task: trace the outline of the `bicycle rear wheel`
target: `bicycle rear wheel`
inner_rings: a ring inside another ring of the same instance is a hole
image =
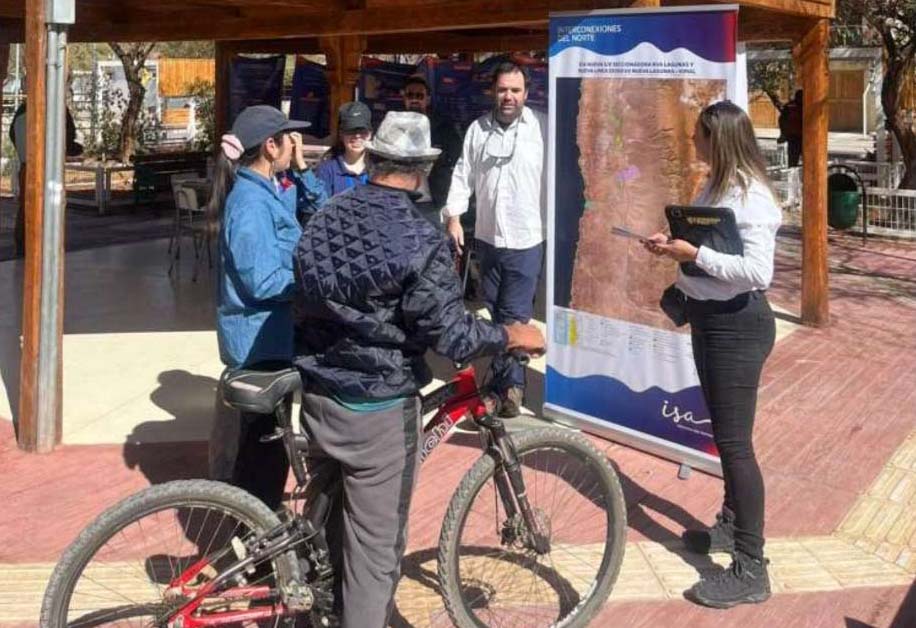
[[[549,551],[538,553],[520,515],[508,516],[494,480],[504,472],[488,454],[481,457],[464,477],[450,503],[440,536],[438,570],[446,608],[457,627],[508,626],[535,628],[542,626],[585,626],[607,598],[619,571],[624,552],[626,519],[625,504],[617,475],[606,459],[585,437],[569,430],[551,428],[514,433],[511,437],[518,455],[527,495],[539,527],[549,540]]]
[[[222,483],[200,480],[170,482],[144,490],[111,507],[86,528],[66,551],[52,574],[43,601],[40,626],[55,628],[66,626],[164,626],[171,615],[188,601],[187,595],[178,593],[170,584],[205,557],[209,562],[192,582],[192,587],[200,588],[245,553],[243,542],[280,524],[279,518],[264,503],[242,490]],[[286,583],[291,575],[293,555],[287,553],[256,567],[255,572],[246,574],[247,586],[260,586],[273,592],[272,599],[223,599],[219,588],[195,611],[200,618],[209,613],[249,609],[255,606],[275,602],[277,586]]]

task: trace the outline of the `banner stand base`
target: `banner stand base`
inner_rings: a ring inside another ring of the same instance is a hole
[[[722,477],[721,465],[718,459],[710,455],[686,447],[670,441],[666,441],[653,436],[633,430],[624,426],[593,418],[570,409],[560,407],[547,402],[542,408],[542,416],[549,420],[578,429],[616,443],[633,448],[687,467],[691,471],[696,470],[716,476]]]
[[[687,480],[691,475],[692,471],[692,467],[686,464],[681,463],[679,467],[677,477],[681,480]]]

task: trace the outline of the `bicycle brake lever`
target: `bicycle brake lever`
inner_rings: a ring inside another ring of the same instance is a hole
[[[531,355],[527,352],[520,350],[516,349],[509,352],[509,353],[520,365],[524,366],[528,365],[531,359]]]

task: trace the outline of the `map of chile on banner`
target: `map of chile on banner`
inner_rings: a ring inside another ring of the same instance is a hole
[[[611,234],[615,225],[646,235],[665,229],[664,205],[691,202],[699,193],[707,172],[696,157],[692,139],[695,122],[704,106],[724,98],[747,103],[736,61],[737,9],[733,6],[612,11],[550,16],[549,80],[549,152],[548,337],[545,413],[613,439],[714,473],[720,472],[710,421],[693,362],[689,328],[675,329],[658,307],[660,295],[677,278],[674,262],[650,255],[638,241]]]

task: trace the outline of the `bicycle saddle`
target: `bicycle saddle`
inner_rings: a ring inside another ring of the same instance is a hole
[[[223,399],[226,404],[241,411],[262,414],[272,414],[279,403],[289,394],[301,388],[301,379],[297,368],[287,368],[276,371],[250,370],[242,369],[234,370],[226,369],[219,380]]]

